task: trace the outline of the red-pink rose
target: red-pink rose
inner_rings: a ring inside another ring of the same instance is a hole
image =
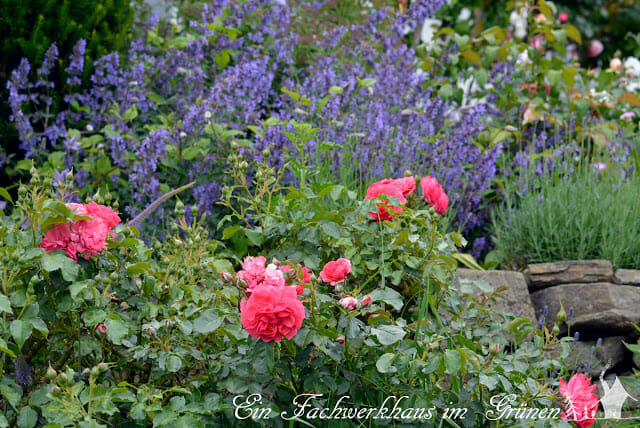
[[[266,268],[265,263],[266,265],[266,259],[264,256],[254,257],[248,256],[243,263],[242,267],[247,273],[256,277],[262,277],[264,274]]]
[[[40,248],[44,248],[47,252],[53,252],[59,249],[64,250],[67,256],[77,262],[77,251],[76,246],[73,240],[71,229],[71,225],[67,223],[59,224],[52,227],[44,236],[39,246]]]
[[[587,378],[585,373],[580,373],[571,377],[568,383],[561,379],[559,391],[566,400],[565,408],[561,415],[561,419],[573,421],[577,428],[589,428],[595,421],[595,415],[598,408],[599,402],[597,395],[592,392],[596,389],[596,385],[591,385],[591,378]]]
[[[372,301],[372,299],[370,295],[367,295],[361,299],[360,303],[362,307],[366,307],[370,305]]]
[[[566,22],[569,18],[569,17],[568,13],[564,12],[560,14],[559,14],[558,18],[561,23],[562,23]]]
[[[259,338],[266,342],[274,341],[281,341],[283,336],[290,340],[295,335],[301,326],[305,316],[304,305],[297,299],[296,290],[292,287],[275,287],[262,285],[253,289],[250,298],[241,300],[241,322],[246,331],[255,339]]]
[[[356,309],[357,305],[357,300],[354,298],[350,296],[346,296],[339,300],[340,305],[345,309],[349,310],[353,310]]]
[[[435,208],[435,210],[439,215],[444,215],[448,207],[449,201],[448,197],[441,186],[435,178],[428,176],[421,178],[420,183],[424,197],[427,203]]]
[[[72,231],[77,237],[76,246],[78,252],[83,253],[85,257],[89,257],[94,256],[105,248],[107,244],[105,239],[109,236],[115,236],[114,232],[110,230],[104,222],[100,220],[82,220],[73,223],[71,227]]]
[[[364,200],[376,199],[381,195],[385,195],[388,197],[396,197],[402,205],[407,202],[401,191],[398,187],[392,184],[379,184],[373,183],[368,189]],[[399,206],[394,206],[388,201],[384,201],[384,203],[377,205],[378,210],[378,214],[371,212],[368,215],[377,221],[392,220],[392,215],[387,211],[390,207],[395,213],[403,212],[403,208]]]
[[[344,258],[340,258],[337,260],[328,262],[320,273],[320,277],[323,281],[328,282],[332,285],[336,285],[344,281],[345,277],[351,272],[351,264],[350,260]]]
[[[100,331],[102,333],[106,333],[107,331],[107,330],[106,326],[102,323],[95,325],[96,330]]]
[[[383,184],[390,184],[395,186],[399,188],[404,196],[407,197],[415,191],[416,187],[416,182],[414,176],[405,177],[396,179],[385,179],[372,183],[370,187],[371,187]]]
[[[121,220],[117,213],[109,207],[102,205],[100,205],[92,201],[84,206],[85,212],[95,220],[100,219],[105,223],[107,227],[115,227]],[[80,212],[76,213],[80,215]]]

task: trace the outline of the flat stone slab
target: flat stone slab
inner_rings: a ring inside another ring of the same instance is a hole
[[[640,286],[640,270],[624,269],[618,269],[615,273],[615,277],[614,279],[616,283],[621,284],[627,285]]]
[[[623,335],[636,331],[633,325],[640,324],[640,298],[637,287],[607,283],[591,283],[587,284],[564,284],[550,287],[531,293],[531,299],[538,319],[543,317],[545,305],[548,309],[545,324],[551,330],[562,303],[567,315],[573,307],[573,317],[561,326],[561,333],[566,332],[568,325],[572,334],[577,331],[585,338],[589,337]]]
[[[528,265],[527,269],[524,272],[530,291],[534,291],[561,284],[582,283],[609,282],[613,282],[613,270],[611,262],[604,260],[581,260],[577,261],[565,261],[549,263],[541,263]]]
[[[465,269],[458,269],[456,274],[458,279],[469,280],[474,281],[478,280],[485,281],[495,290],[499,290],[495,303],[493,305],[493,310],[517,316],[524,316],[530,318],[534,324],[538,322],[536,316],[530,297],[527,285],[524,276],[520,272],[496,270],[484,271]],[[482,292],[479,288],[474,288],[473,295],[477,298],[481,297]]]

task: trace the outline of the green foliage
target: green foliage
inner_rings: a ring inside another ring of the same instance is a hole
[[[496,248],[493,255],[506,266],[523,267],[529,263],[557,261],[564,260],[603,259],[610,260],[616,268],[640,268],[640,226],[637,221],[636,214],[640,208],[640,201],[637,196],[640,189],[640,180],[636,174],[623,180],[624,172],[610,163],[605,170],[599,170],[592,164],[579,165],[576,171],[564,177],[560,174],[551,179],[534,179],[523,196],[507,196],[505,206],[495,212],[493,220]]]
[[[483,425],[492,395],[514,393],[533,407],[557,406],[557,382],[546,375],[562,366],[570,348],[544,329],[536,330],[529,319],[497,314],[490,307],[499,294],[485,284],[453,283],[456,262],[452,254],[462,241],[457,234],[442,234],[436,213],[412,199],[394,221],[370,222],[368,213],[376,210],[376,201],[360,201],[357,194],[342,186],[318,183],[301,153],[291,153],[288,165],[300,180],[300,186],[280,190],[277,176],[263,163],[254,163],[255,183],[250,188],[246,181],[247,164],[231,144],[231,174],[239,183],[226,189],[225,202],[234,213],[225,220],[224,241],[207,240],[206,220],[194,208],[190,224],[184,218],[184,204],[177,202],[171,234],[150,249],[138,238],[136,229],[121,225],[103,253],[77,264],[60,252],[50,254],[37,247],[44,231],[56,224],[79,220],[36,174],[30,186],[21,186],[13,215],[1,217],[0,364],[0,404],[7,409],[0,425],[32,426],[35,419],[60,426],[112,426],[129,421],[152,426],[221,426],[244,423],[254,415],[237,404],[259,393],[266,418],[255,418],[256,425],[283,426],[282,416],[297,411],[292,402],[298,394],[323,394],[315,403],[329,408],[347,394],[354,407],[379,407],[387,396],[405,397],[401,407],[434,408],[430,423],[439,424],[444,407],[468,408],[466,415],[455,422],[467,427]],[[304,264],[314,272],[301,297],[306,310],[305,320],[293,339],[267,343],[251,338],[241,326],[239,306],[245,292],[233,273],[238,260],[246,254],[275,256],[273,263]],[[344,283],[331,287],[317,276],[325,263],[338,257],[350,257],[353,269]],[[297,141],[314,134],[309,125],[291,122],[291,138]],[[369,295],[372,302],[347,309],[338,302],[347,294],[359,298]],[[543,351],[561,344],[560,360],[548,359]]]

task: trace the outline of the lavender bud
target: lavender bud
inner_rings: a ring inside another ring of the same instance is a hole
[[[598,338],[596,345],[597,348],[601,346],[602,344],[602,338]]]
[[[547,317],[549,308],[548,309],[548,305],[545,305],[543,309],[543,317]]]
[[[579,341],[579,332],[576,332],[574,335],[574,340],[575,342]]]
[[[585,360],[585,372],[588,373],[590,368],[590,362],[589,360]]]
[[[572,305],[569,309],[568,318],[568,320],[571,320],[573,316],[574,312],[574,309]]]

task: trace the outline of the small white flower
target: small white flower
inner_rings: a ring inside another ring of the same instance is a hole
[[[177,73],[183,75],[187,74],[187,69],[186,69],[183,67],[178,67],[176,70]]]
[[[138,84],[139,83],[135,80],[128,82],[128,85],[134,87],[132,86],[137,86]]]
[[[186,138],[187,136],[186,132],[182,131],[179,134],[180,138]]]
[[[472,15],[470,10],[466,7],[461,10],[459,15],[458,17],[458,21],[466,21],[470,19]]]
[[[206,111],[204,114],[204,118],[207,120],[211,119],[212,115],[213,114],[209,111]]]
[[[94,130],[93,126],[91,124],[87,124],[86,127],[86,131],[91,132],[95,131]]]

